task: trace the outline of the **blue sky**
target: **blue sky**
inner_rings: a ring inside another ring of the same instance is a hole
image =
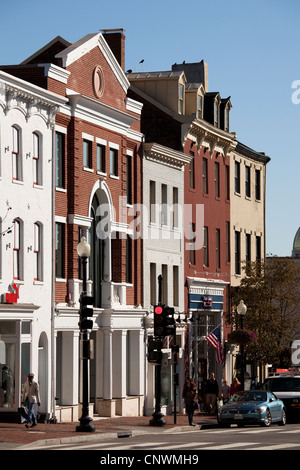
[[[231,96],[233,108],[231,114],[231,131],[237,132],[238,139],[255,150],[265,152],[272,159],[267,168],[267,208],[266,217],[267,239],[267,252],[281,256],[290,256],[294,237],[300,223],[299,208],[300,166],[300,104],[292,103],[293,82],[300,79],[300,51],[299,30],[300,2],[296,0],[213,0],[209,2],[200,0],[181,1],[175,0],[153,0],[147,3],[140,0],[115,0],[110,2],[99,0],[54,0],[47,2],[36,0],[14,0],[13,4],[1,1],[0,64],[18,64],[58,35],[72,43],[89,33],[111,28],[122,28],[126,30],[126,68],[134,71],[169,70],[173,63],[207,61],[210,91],[219,91],[222,97]]]

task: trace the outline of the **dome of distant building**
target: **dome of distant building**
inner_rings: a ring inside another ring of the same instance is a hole
[[[300,258],[300,226],[297,231],[294,239],[293,246],[292,256],[298,258]]]

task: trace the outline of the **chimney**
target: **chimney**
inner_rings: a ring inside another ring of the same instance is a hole
[[[121,67],[125,73],[125,36],[124,34],[125,30],[120,28],[121,29],[104,29],[100,31],[105,39],[117,60]]]

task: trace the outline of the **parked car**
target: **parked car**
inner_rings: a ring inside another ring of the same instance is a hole
[[[271,392],[263,390],[238,391],[231,397],[229,401],[218,410],[218,421],[219,425],[227,425],[236,424],[239,426],[243,426],[246,424],[259,424],[265,426],[270,426],[271,424],[276,422],[281,425],[286,425],[286,415],[284,403]]]
[[[262,387],[265,391],[270,391],[276,394],[276,396],[282,400],[285,406],[286,411],[288,419],[293,418],[300,417],[300,375],[288,374],[281,374],[279,375],[272,375],[265,379],[264,383]]]

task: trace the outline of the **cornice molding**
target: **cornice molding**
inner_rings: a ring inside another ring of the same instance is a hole
[[[168,147],[163,146],[157,143],[144,143],[145,158],[152,161],[174,167],[172,168],[182,169],[183,166],[191,161],[192,157],[182,152],[176,151]]]

